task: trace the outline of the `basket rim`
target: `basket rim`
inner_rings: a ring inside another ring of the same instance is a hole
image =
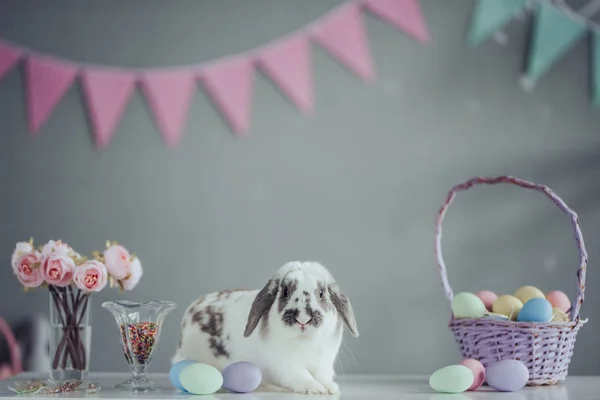
[[[442,222],[449,207],[452,203],[458,192],[465,191],[477,185],[493,185],[503,183],[509,183],[523,188],[535,190],[544,194],[562,211],[570,217],[571,224],[575,241],[578,248],[580,262],[577,271],[577,294],[571,303],[569,320],[577,322],[580,318],[580,309],[584,299],[586,275],[588,256],[579,223],[578,215],[568,207],[566,203],[548,187],[544,185],[538,184],[508,175],[503,175],[495,177],[488,177],[476,176],[460,184],[454,186],[448,193],[444,203],[439,209],[435,223],[435,254],[444,289],[450,306],[454,296],[453,291],[448,280],[446,265],[443,258],[441,245],[442,235]]]
[[[530,322],[492,319],[483,317],[484,318],[451,318],[447,326],[454,327],[467,326],[474,327],[489,328],[492,326],[497,327],[535,330],[559,329],[580,327],[587,323],[590,319],[578,319],[577,321],[559,322],[549,322],[545,323],[539,322]]]

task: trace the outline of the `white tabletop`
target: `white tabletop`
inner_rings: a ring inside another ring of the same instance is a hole
[[[527,387],[517,392],[507,393],[495,392],[486,387],[474,392],[451,395],[434,393],[428,385],[428,377],[386,376],[375,376],[348,376],[338,377],[342,396],[315,396],[319,399],[349,399],[382,400],[386,399],[469,400],[485,399],[514,400],[557,400],[600,399],[600,377],[570,377],[563,383],[548,387]],[[127,391],[114,389],[114,385],[127,379],[129,375],[121,373],[91,373],[88,382],[100,382],[102,390],[95,394],[87,394],[82,390],[63,395],[50,397],[66,397],[71,400],[82,399],[103,399],[118,400],[143,399],[156,400],[179,399],[215,400],[219,399],[256,400],[266,399],[275,400],[316,398],[313,396],[267,391],[263,389],[249,394],[218,393],[207,396],[194,396],[180,392],[171,386],[167,374],[149,374],[150,378],[163,385],[163,390],[134,394]],[[0,398],[17,396],[7,389],[7,384],[12,381],[24,380],[36,378],[46,379],[47,377],[26,373],[5,381],[0,381]]]

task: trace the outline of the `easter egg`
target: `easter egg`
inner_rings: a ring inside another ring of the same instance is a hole
[[[557,290],[555,290],[550,292],[546,295],[546,299],[552,304],[553,308],[559,308],[566,312],[570,309],[571,305],[569,298],[566,294]]]
[[[518,360],[502,360],[488,366],[486,373],[486,381],[489,386],[499,391],[510,392],[519,390],[525,386],[529,378],[529,372],[525,364]]]
[[[429,377],[429,383],[432,389],[438,392],[447,393],[460,393],[466,391],[473,384],[474,376],[471,369],[463,365],[450,365],[437,370]]]
[[[501,295],[495,300],[493,304],[492,311],[497,314],[501,314],[506,316],[512,320],[516,320],[517,316],[523,305],[523,304],[517,297],[510,295]]]
[[[472,359],[465,359],[459,364],[465,366],[470,369],[473,374],[474,379],[472,385],[466,390],[472,391],[477,389],[484,383],[486,375],[485,369],[483,365],[478,360]]]
[[[229,365],[222,371],[223,379],[223,387],[231,392],[242,393],[246,393],[254,391],[260,384],[262,380],[262,374],[259,368],[254,364],[250,362],[237,362]]]
[[[198,395],[204,395],[214,393],[220,389],[223,383],[223,377],[219,370],[210,365],[201,363],[193,363],[182,368],[179,377],[181,385],[187,392]]]
[[[552,310],[552,317],[551,322],[569,322],[570,318],[568,314],[561,309],[559,308],[554,307]]]
[[[493,303],[497,298],[498,297],[495,293],[488,290],[483,290],[476,293],[476,296],[480,298],[483,302],[485,306],[488,311],[492,311],[492,307]]]
[[[549,301],[544,298],[532,298],[524,304],[519,313],[517,320],[523,322],[544,322],[546,323],[551,321],[553,315],[552,306]]]
[[[467,292],[463,292],[454,296],[451,307],[455,318],[479,318],[483,317],[486,311],[485,305],[481,299],[475,295],[471,293]]]
[[[525,303],[532,298],[546,298],[543,292],[537,288],[533,286],[523,286],[516,291],[514,295],[516,297],[524,304]]]
[[[181,384],[179,377],[182,369],[187,366],[195,363],[194,361],[186,360],[182,360],[172,365],[169,371],[169,378],[172,385],[177,388],[181,390],[185,390]]]

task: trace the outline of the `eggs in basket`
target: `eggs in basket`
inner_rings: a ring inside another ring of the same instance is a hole
[[[471,319],[478,318],[487,318],[525,322],[554,323],[569,322],[568,312],[571,306],[568,296],[563,292],[556,290],[551,291],[545,294],[539,289],[533,286],[523,286],[513,294],[505,294],[498,296],[494,293],[486,290],[475,293],[463,292],[454,296],[451,306],[454,317],[458,319],[467,318]]]

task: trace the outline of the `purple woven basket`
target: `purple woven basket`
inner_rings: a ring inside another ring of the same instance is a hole
[[[449,302],[453,301],[453,292],[448,281],[446,268],[442,255],[441,243],[442,235],[442,222],[446,212],[458,192],[467,190],[478,184],[492,185],[502,183],[508,183],[542,192],[569,216],[579,252],[580,263],[577,272],[577,294],[569,311],[570,322],[536,323],[497,320],[488,318],[468,319],[454,319],[452,316],[448,326],[453,332],[463,357],[479,360],[485,367],[499,360],[514,359],[522,361],[530,371],[528,385],[533,386],[556,384],[566,378],[578,331],[587,320],[580,320],[580,308],[584,299],[587,254],[579,225],[578,216],[548,187],[529,182],[510,176],[500,176],[491,178],[476,177],[454,187],[449,192],[445,202],[439,211],[436,221],[436,236],[435,251],[444,288]]]

